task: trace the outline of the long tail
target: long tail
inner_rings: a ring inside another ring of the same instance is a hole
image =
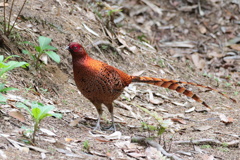
[[[195,83],[190,82],[186,82],[174,80],[171,80],[159,78],[146,77],[132,76],[132,82],[138,82],[150,84],[166,88],[173,90],[174,90],[187,96],[190,97],[196,101],[209,108],[211,108],[195,94],[191,91],[190,91],[183,87],[178,84],[186,84],[201,87],[209,89],[214,91],[230,99],[234,102],[236,103],[236,100],[217,90],[210,87]]]

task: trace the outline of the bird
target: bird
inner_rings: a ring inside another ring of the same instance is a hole
[[[162,78],[144,77],[138,76],[132,76],[120,70],[101,61],[91,58],[86,51],[82,45],[76,42],[72,42],[66,47],[72,56],[72,62],[73,68],[74,80],[78,89],[79,89],[83,96],[87,98],[95,107],[98,113],[98,119],[94,130],[102,130],[100,123],[103,112],[102,105],[104,104],[108,109],[111,115],[111,125],[105,129],[116,131],[116,128],[114,122],[113,101],[119,97],[123,91],[130,83],[137,82],[145,83],[162,87],[174,90],[187,96],[193,99],[208,108],[212,108],[204,101],[203,101],[194,93],[181,86],[181,84],[186,85],[191,85],[204,88],[215,91],[220,94],[230,99],[236,103],[236,100],[217,90],[213,88],[199,84],[191,82],[187,82],[175,80],[171,80]]]

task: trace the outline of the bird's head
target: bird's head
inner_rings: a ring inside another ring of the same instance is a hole
[[[66,49],[69,50],[70,54],[71,53],[73,57],[80,56],[81,57],[82,56],[83,57],[88,54],[86,52],[82,45],[76,42],[71,42]]]

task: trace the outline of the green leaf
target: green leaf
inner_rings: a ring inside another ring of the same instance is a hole
[[[18,108],[22,108],[26,110],[27,110],[27,111],[31,116],[32,114],[32,113],[30,109],[29,110],[29,106],[28,108],[25,104],[21,103],[17,103],[16,105]]]
[[[35,50],[40,53],[42,52],[42,48],[39,46],[35,46]]]
[[[62,118],[62,114],[56,113],[51,113],[51,115],[57,118]]]
[[[58,63],[60,63],[60,56],[54,52],[52,51],[45,51],[46,54],[53,60]]]
[[[5,88],[5,84],[4,83],[0,83],[0,91]]]
[[[28,41],[25,41],[21,43],[32,45],[30,46],[34,46],[34,44]]]
[[[5,102],[8,100],[1,94],[0,95],[0,103]]]
[[[50,111],[54,109],[55,107],[51,105],[47,105],[43,107],[41,107],[41,116],[39,117],[40,119],[41,120],[46,117],[49,116],[51,116],[51,114],[47,113]]]
[[[0,92],[5,92],[3,93],[14,90],[19,90],[17,88],[9,87],[5,87],[7,88],[0,89]]]
[[[58,48],[53,47],[53,46],[48,45],[44,47],[43,50],[56,50]]]
[[[5,68],[9,66],[7,63],[1,62],[0,63],[0,68]]]
[[[31,55],[31,53],[27,50],[22,50],[23,55],[24,54]]]
[[[21,57],[17,55],[10,55],[12,56],[8,56],[8,57],[4,59],[4,63],[5,62],[9,59],[13,57]]]
[[[32,114],[32,116],[37,123],[41,120],[40,119],[39,117],[41,116],[41,112],[40,108],[35,107],[37,108],[32,108],[31,112]]]
[[[2,55],[0,55],[0,62],[3,62],[4,58],[4,56]]]
[[[51,39],[47,37],[41,36],[40,36],[38,40],[40,48],[41,48],[43,51],[45,47],[48,46],[48,45],[51,41]]]
[[[4,68],[0,71],[0,77],[6,72],[13,69],[24,65],[28,65],[28,63],[24,62],[9,61],[7,64],[10,65],[8,67]]]

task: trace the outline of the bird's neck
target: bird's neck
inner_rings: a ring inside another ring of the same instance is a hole
[[[89,59],[91,58],[86,54],[84,55],[72,55],[72,61],[73,65],[76,65],[83,64]]]

